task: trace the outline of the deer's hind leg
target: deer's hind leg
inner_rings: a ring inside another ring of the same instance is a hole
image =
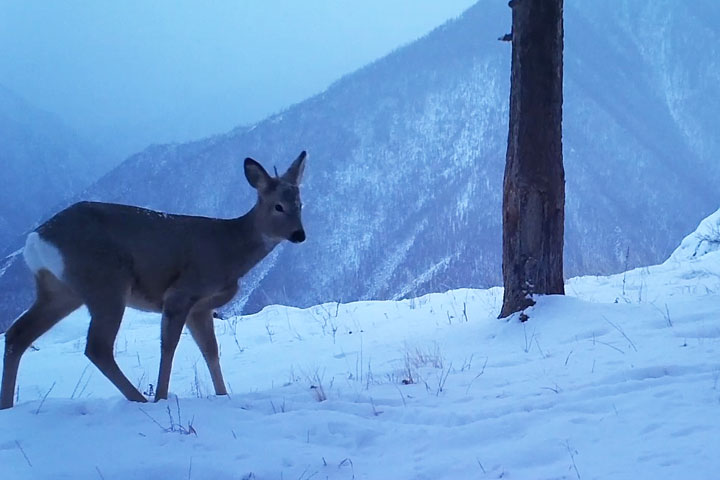
[[[36,288],[36,299],[31,308],[19,317],[8,330],[5,335],[4,363],[0,396],[0,409],[13,407],[17,373],[21,357],[31,344],[66,316],[81,306],[83,302],[79,296],[65,284],[47,270],[40,270],[35,274]]]
[[[193,311],[188,318],[187,325],[192,336],[199,348],[207,365],[214,387],[216,395],[227,395],[227,391],[221,370],[219,360],[219,351],[214,329],[212,310],[203,310],[199,311]]]
[[[128,379],[120,369],[114,357],[114,345],[122,320],[129,290],[129,286],[123,286],[123,282],[116,280],[107,280],[104,284],[93,286],[92,293],[86,297],[86,304],[91,316],[85,353],[89,359],[116,387],[129,401],[147,402],[147,400]]]

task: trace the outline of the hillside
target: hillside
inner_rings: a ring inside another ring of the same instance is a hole
[[[54,116],[35,107],[0,85],[0,209],[0,252],[10,248],[12,241],[25,232],[66,199],[77,194],[110,168],[100,153],[100,149],[81,138]]]
[[[410,45],[338,81],[325,92],[253,126],[190,144],[155,146],[132,157],[88,190],[84,198],[134,204],[173,212],[230,217],[244,213],[255,199],[242,174],[241,161],[246,155],[283,169],[301,149],[310,153],[303,190],[307,243],[282,247],[245,281],[236,307],[252,313],[271,303],[305,306],[332,300],[393,299],[461,287],[481,287],[499,284],[501,271],[501,188],[506,144],[510,46],[496,39],[508,30],[511,14],[505,2],[481,1],[460,17]],[[567,275],[605,274],[662,261],[692,227],[720,203],[720,145],[715,118],[720,106],[719,34],[720,4],[712,0],[640,3],[624,0],[609,8],[587,0],[566,5],[564,140],[567,192],[565,261]],[[5,262],[7,269],[0,283],[7,296],[0,299],[0,313],[7,319],[20,312],[30,295],[25,269]]]

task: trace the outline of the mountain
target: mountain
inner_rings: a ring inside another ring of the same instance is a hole
[[[27,230],[52,208],[97,180],[108,168],[97,148],[81,138],[56,117],[33,106],[6,88],[0,86],[0,166],[0,242],[0,252],[9,247],[10,241]]]
[[[307,243],[282,246],[244,281],[236,306],[250,313],[271,302],[305,306],[324,301],[404,297],[454,288],[498,285],[501,278],[501,193],[507,134],[510,44],[496,40],[510,28],[510,11],[504,2],[485,1],[425,37],[336,82],[327,91],[255,125],[191,144],[155,146],[132,157],[87,190],[85,198],[133,204],[180,213],[235,217],[249,208],[255,198],[242,173],[242,160],[246,155],[282,169],[304,148],[310,153],[302,190]],[[664,260],[686,233],[720,204],[720,145],[714,117],[720,109],[720,5],[712,0],[691,2],[615,2],[612,8],[587,0],[566,4],[564,142],[567,187],[565,275],[611,273]],[[0,289],[14,292],[0,300],[5,318],[25,307],[12,304],[28,296],[26,272],[8,260]]]

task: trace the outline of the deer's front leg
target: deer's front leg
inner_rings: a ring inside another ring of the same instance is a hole
[[[188,318],[187,325],[205,360],[213,383],[216,395],[227,395],[225,384],[221,370],[219,360],[219,354],[217,341],[214,330],[214,324],[211,310],[203,310],[199,311],[193,311]]]
[[[167,399],[173,359],[179,340],[189,312],[192,307],[194,302],[191,296],[179,291],[173,291],[168,293],[164,299],[161,330],[161,355],[158,379],[156,387],[155,400]]]

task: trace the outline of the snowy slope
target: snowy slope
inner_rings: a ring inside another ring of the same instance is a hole
[[[663,312],[665,316],[670,315],[665,306],[669,297],[691,294],[689,301],[693,303],[694,295],[708,295],[720,292],[720,209],[700,222],[695,231],[685,237],[668,259],[660,265],[638,268],[628,272],[607,277],[597,276],[580,277],[569,280],[566,292],[592,301],[635,303],[650,303]],[[620,290],[605,288],[610,285],[621,286]]]
[[[685,238],[677,249],[673,253],[668,261],[680,262],[697,259],[707,254],[720,250],[720,210],[719,210],[702,221],[696,230]]]
[[[231,394],[229,398],[213,397],[204,363],[188,334],[183,336],[176,358],[169,401],[142,405],[126,402],[82,355],[88,316],[80,310],[36,343],[37,350],[26,353],[19,375],[19,403],[14,409],[0,412],[0,477],[16,479],[141,479],[153,477],[180,479],[436,479],[481,478],[552,479],[718,478],[720,420],[720,249],[710,249],[692,257],[679,254],[720,215],[714,214],[663,264],[608,277],[582,277],[568,281],[568,297],[544,297],[529,311],[529,323],[497,320],[502,290],[458,290],[401,301],[331,303],[304,309],[272,306],[255,315],[216,321],[222,363]],[[155,315],[128,311],[116,344],[118,362],[133,382],[145,389],[155,376],[159,358],[159,318]]]

